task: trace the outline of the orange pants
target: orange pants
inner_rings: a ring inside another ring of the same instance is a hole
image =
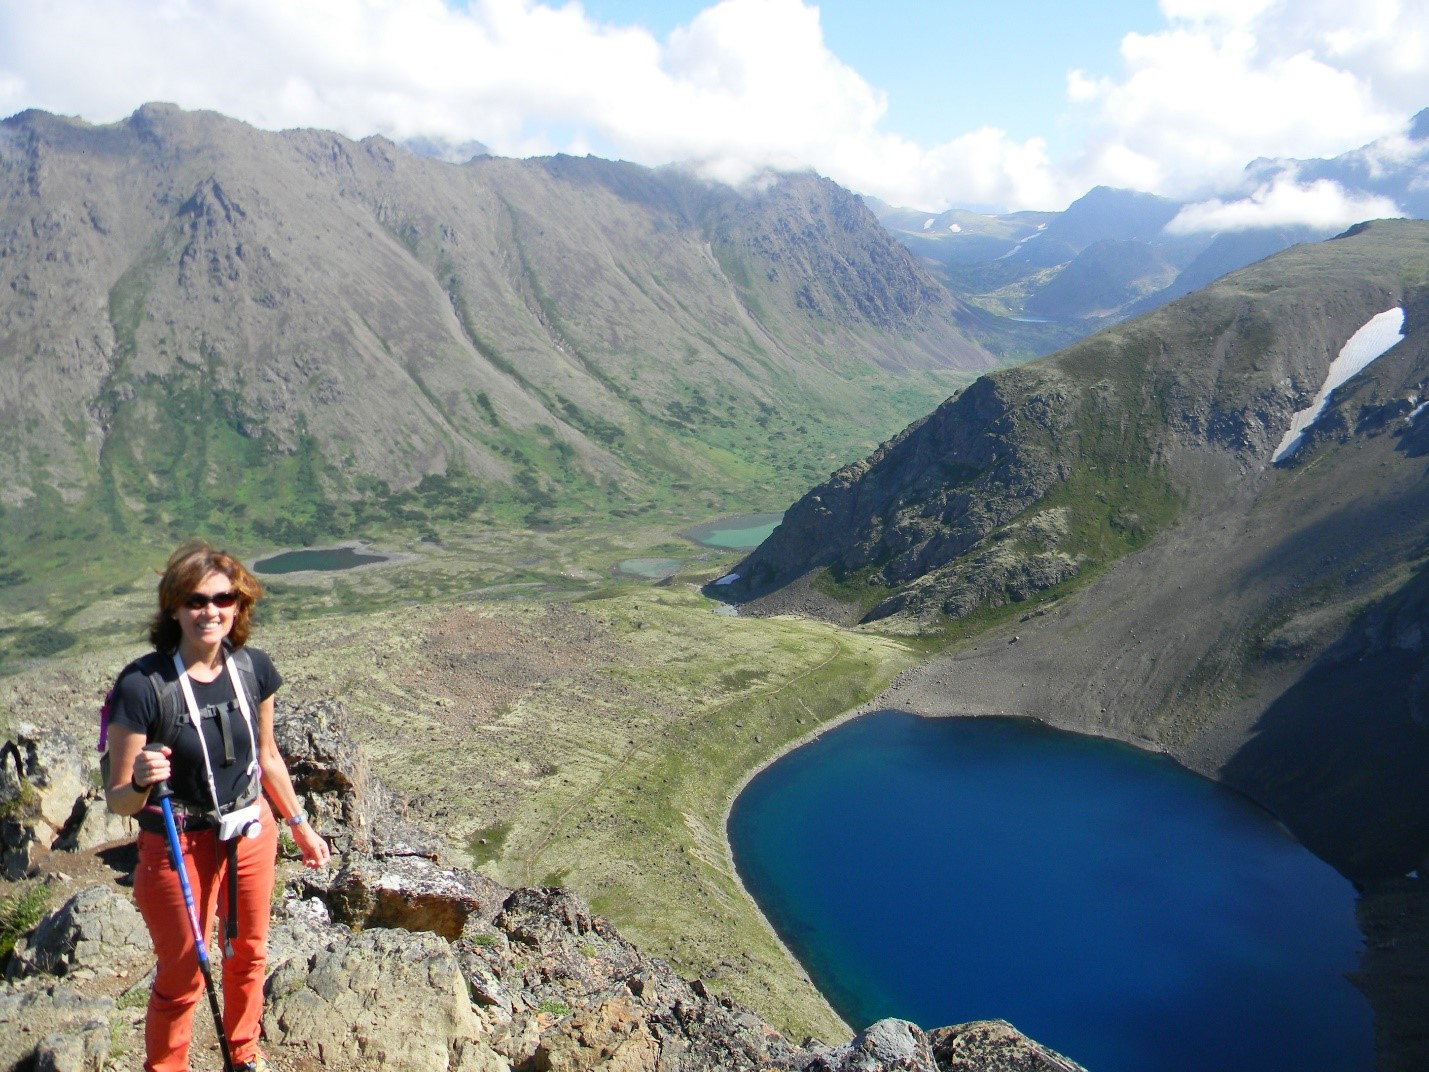
[[[217,942],[210,942],[216,906],[221,921],[227,920],[227,852],[211,829],[179,834],[189,881],[212,967],[222,962],[223,1024],[235,1065],[255,1059],[261,1022],[271,895],[275,879],[277,826],[266,800],[260,795],[261,836],[238,839],[237,933],[231,957],[223,958],[222,921]],[[145,1029],[146,1072],[187,1072],[195,1007],[204,997],[205,985],[179,880],[170,860],[165,836],[141,829],[138,836],[138,860],[133,889],[135,901],[145,921],[156,952],[157,972],[148,1006]]]

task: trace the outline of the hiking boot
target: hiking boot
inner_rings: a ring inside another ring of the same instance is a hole
[[[262,1053],[258,1053],[254,1058],[247,1062],[236,1064],[233,1072],[274,1072],[267,1058]]]

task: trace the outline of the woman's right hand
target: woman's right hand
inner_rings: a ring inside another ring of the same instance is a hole
[[[167,780],[171,774],[170,756],[173,750],[168,746],[162,744],[156,748],[146,748],[140,751],[133,761],[133,785],[149,788],[161,781]]]

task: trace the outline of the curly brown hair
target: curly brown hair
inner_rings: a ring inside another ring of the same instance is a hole
[[[183,542],[171,553],[158,587],[158,609],[149,626],[149,639],[156,651],[167,653],[177,650],[183,633],[175,615],[208,573],[216,571],[228,577],[239,597],[232,627],[228,637],[228,644],[235,650],[245,645],[249,635],[253,605],[264,595],[262,585],[242,563],[225,551],[215,549],[200,538]]]

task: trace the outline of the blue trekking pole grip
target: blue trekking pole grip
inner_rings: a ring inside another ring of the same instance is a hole
[[[166,779],[155,783],[150,788],[149,800],[158,802],[162,812],[171,863],[176,873],[189,919],[190,925],[223,1059],[224,1072],[235,1072],[229,1045],[224,1028],[202,927],[200,922],[186,868],[171,801],[173,793]],[[145,751],[161,751],[163,746],[156,744],[147,744]]]

